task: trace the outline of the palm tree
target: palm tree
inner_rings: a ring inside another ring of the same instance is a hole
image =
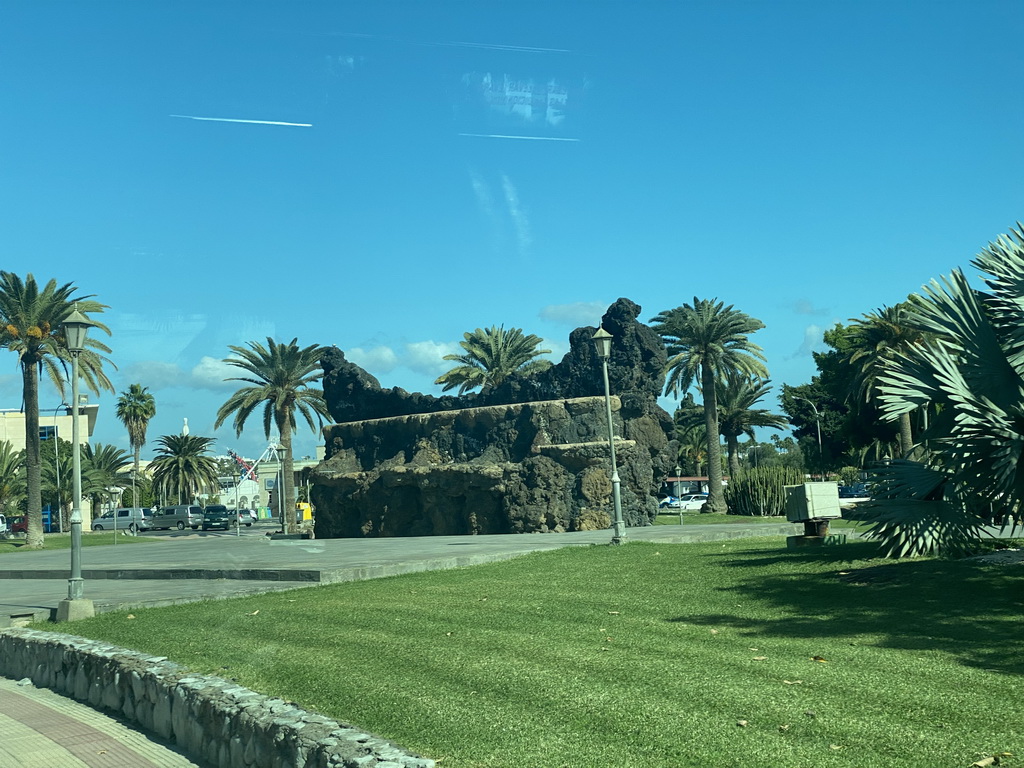
[[[728,374],[717,382],[718,389],[717,394],[720,428],[722,434],[726,439],[730,474],[734,479],[740,472],[739,454],[739,436],[746,435],[753,440],[755,427],[782,429],[789,425],[785,416],[774,414],[767,410],[753,408],[770,390],[770,381],[742,375]]]
[[[250,384],[238,390],[219,408],[215,424],[216,429],[233,413],[236,435],[240,435],[247,419],[259,405],[263,404],[263,428],[268,441],[273,427],[279,432],[282,450],[282,481],[280,490],[285,503],[283,529],[287,534],[295,528],[293,476],[292,434],[296,429],[296,412],[300,413],[314,432],[329,414],[322,390],[311,385],[323,376],[320,366],[321,347],[315,344],[301,349],[294,338],[289,344],[280,344],[268,337],[266,347],[257,342],[248,342],[248,347],[229,346],[237,357],[227,358],[223,362],[241,369],[251,375],[226,379]]]
[[[102,312],[107,307],[88,296],[76,296],[77,289],[70,283],[59,285],[52,279],[40,288],[31,272],[24,280],[9,272],[0,271],[0,345],[17,354],[22,373],[26,436],[25,462],[26,468],[27,520],[27,547],[42,547],[44,543],[42,526],[39,415],[39,375],[44,371],[63,398],[67,362],[71,359],[60,325],[74,309],[85,314]],[[109,348],[93,338],[86,338],[88,348],[79,355],[79,368],[82,379],[90,390],[98,394],[101,389],[114,390],[102,369],[104,358],[94,351],[110,352]],[[110,334],[106,326],[92,321],[97,328]]]
[[[1024,322],[1024,229],[1019,222],[1014,230],[987,246],[972,263],[981,270],[988,292],[973,288],[960,270],[927,285],[920,300],[913,303],[907,320],[924,334],[923,340],[898,351],[884,362],[877,378],[878,398],[883,414],[892,422],[929,403],[936,408],[924,436],[930,445],[926,463],[898,459],[878,471],[875,499],[867,505],[875,535],[881,538],[887,553],[896,556],[962,548],[976,541],[984,515],[1007,513],[1020,522],[1024,503],[1024,419],[1022,415],[1024,368],[1022,332]]]
[[[24,452],[14,450],[12,444],[7,441],[0,441],[0,511],[6,515],[10,515],[18,510],[25,497]]]
[[[122,449],[101,443],[94,445],[87,444],[82,447],[81,463],[83,482],[83,493],[91,497],[94,509],[105,499],[110,500],[122,488],[130,482],[130,477],[126,470],[131,464],[131,457]]]
[[[551,353],[550,349],[537,349],[544,339],[532,334],[526,336],[520,328],[512,328],[506,331],[503,326],[493,327],[485,329],[478,328],[471,332],[464,333],[464,341],[458,343],[466,351],[462,354],[446,354],[443,360],[459,362],[457,366],[440,376],[434,383],[443,385],[443,391],[448,391],[457,387],[460,395],[479,386],[483,392],[493,389],[514,373],[530,375],[551,367],[551,361],[534,359],[540,355]]]
[[[218,484],[218,474],[216,461],[208,453],[215,440],[211,438],[192,435],[168,435],[158,438],[159,447],[155,458],[149,466],[153,479],[153,484],[165,497],[176,498],[190,504],[201,492],[216,489]]]
[[[884,370],[887,362],[925,341],[923,332],[909,324],[913,301],[899,303],[892,307],[885,306],[873,313],[868,313],[857,319],[851,319],[849,338],[854,349],[849,359],[850,363],[859,363],[859,375],[855,385],[865,400],[874,401],[878,394],[877,381],[879,373]],[[899,418],[899,443],[901,457],[908,458],[913,450],[913,439],[910,412],[904,412]]]
[[[43,450],[41,457],[41,487],[43,498],[49,503],[52,498],[51,509],[56,508],[60,517],[60,530],[68,530],[68,515],[72,501],[74,476],[73,465],[72,442],[55,436],[56,443],[54,452]]]
[[[668,353],[666,395],[684,392],[696,381],[704,395],[705,427],[707,431],[709,492],[707,504],[708,511],[720,513],[728,512],[722,489],[722,474],[717,396],[715,385],[717,379],[731,372],[767,379],[768,375],[761,348],[747,339],[748,335],[764,327],[762,322],[716,300],[701,300],[694,297],[692,305],[688,304],[661,313],[652,319],[652,327],[665,341]]]
[[[141,447],[146,443],[146,433],[149,421],[156,415],[155,399],[142,384],[131,384],[128,390],[122,393],[118,400],[116,408],[116,416],[125,425],[134,455],[134,470],[137,476],[139,472]]]

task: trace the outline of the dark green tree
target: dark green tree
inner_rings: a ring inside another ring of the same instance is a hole
[[[154,396],[148,392],[148,388],[138,384],[131,384],[128,390],[121,393],[116,405],[116,416],[124,425],[128,433],[131,448],[134,455],[134,471],[139,474],[140,466],[140,451],[146,440],[146,434],[149,422],[156,414],[156,406]]]
[[[280,436],[282,451],[282,491],[286,511],[281,525],[286,533],[293,532],[295,525],[292,436],[296,428],[296,413],[300,413],[313,432],[329,414],[322,390],[311,385],[324,376],[320,364],[321,349],[317,344],[300,349],[295,338],[287,344],[280,344],[268,337],[266,347],[257,342],[249,342],[247,347],[230,346],[236,357],[227,358],[224,362],[242,370],[249,375],[225,379],[248,384],[230,396],[217,412],[215,429],[232,416],[236,435],[240,435],[249,416],[261,405],[264,436],[270,439],[272,428],[276,428]]]
[[[103,312],[106,306],[92,299],[91,295],[80,296],[72,283],[60,285],[53,279],[40,287],[31,273],[24,279],[12,273],[0,271],[0,345],[17,354],[22,379],[26,437],[25,462],[26,469],[27,523],[26,547],[43,547],[39,418],[39,384],[40,370],[45,373],[63,398],[65,391],[66,376],[71,359],[61,327],[62,322],[76,309],[87,316]],[[101,389],[114,390],[103,370],[104,358],[96,352],[110,352],[109,348],[91,336],[86,341],[88,348],[79,355],[80,373],[87,388],[98,394]],[[107,327],[92,320],[96,328],[110,335]]]
[[[520,328],[491,327],[486,329],[478,328],[471,332],[464,333],[464,341],[459,342],[465,353],[444,355],[444,360],[460,363],[440,376],[434,383],[443,385],[444,392],[458,387],[458,393],[462,394],[478,387],[483,391],[487,391],[499,385],[514,373],[530,375],[550,367],[552,363],[548,360],[536,359],[539,355],[551,353],[550,349],[538,349],[544,339],[533,334],[525,335]]]
[[[770,381],[737,374],[728,374],[717,382],[718,391],[717,395],[720,429],[726,441],[729,469],[731,476],[736,477],[740,472],[739,449],[739,438],[745,435],[753,440],[756,427],[780,429],[787,427],[788,423],[785,417],[771,412],[767,409],[753,407],[769,394],[771,387]]]
[[[702,300],[694,297],[693,303],[662,312],[652,319],[652,327],[666,343],[668,354],[666,394],[684,393],[696,382],[704,396],[704,411],[707,446],[709,495],[706,507],[709,512],[724,513],[728,511],[722,490],[721,438],[715,382],[730,372],[768,379],[762,349],[748,339],[749,335],[764,327],[762,322],[716,300]]]
[[[101,443],[86,444],[81,447],[82,493],[91,498],[94,510],[98,508],[105,502],[112,502],[126,485],[130,485],[129,469],[131,465],[131,456],[122,449]]]
[[[156,492],[172,503],[193,503],[202,492],[215,492],[218,488],[216,463],[209,454],[214,442],[213,438],[190,435],[166,435],[159,438],[156,456],[149,466]]]

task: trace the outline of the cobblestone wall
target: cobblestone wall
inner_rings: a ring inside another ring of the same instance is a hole
[[[18,628],[0,630],[0,675],[12,679],[30,678],[36,687],[44,687],[120,717],[175,744],[191,759],[221,768],[434,768],[435,761],[410,754],[387,740],[302,709],[284,700],[267,697],[221,678],[191,674],[163,657],[155,657],[68,635]]]

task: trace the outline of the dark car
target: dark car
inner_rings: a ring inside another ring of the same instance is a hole
[[[222,505],[210,505],[205,508],[201,527],[203,531],[214,529],[220,529],[227,530],[238,524],[238,517],[236,512],[232,510],[228,510],[226,506]]]

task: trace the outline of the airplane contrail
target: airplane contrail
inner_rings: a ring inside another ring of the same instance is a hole
[[[270,125],[274,125],[298,127],[312,127],[312,124],[274,121],[239,119],[207,117],[171,114],[170,117],[196,120],[201,121],[211,121]]]
[[[576,138],[550,137],[536,136],[514,135],[486,134],[467,133],[459,133],[458,136],[489,138],[518,139],[529,140],[542,140],[553,141],[578,142],[582,140]]]

